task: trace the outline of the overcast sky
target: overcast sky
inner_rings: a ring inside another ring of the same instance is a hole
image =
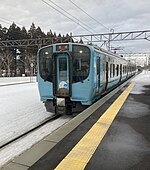
[[[84,34],[99,33],[103,33],[107,32],[111,29],[114,29],[115,32],[126,31],[146,30],[150,30],[150,0],[81,0],[71,0],[99,22],[94,21],[81,11],[77,8],[68,0],[51,0],[72,15],[78,19],[78,21],[74,19],[78,24],[73,22],[40,0],[14,0],[16,1],[8,0],[0,0],[0,22],[2,26],[8,27],[12,23],[8,21],[13,21],[20,26],[25,26],[28,30],[32,22],[34,22],[36,26],[40,26],[45,33],[50,30],[54,31],[58,34],[59,33],[64,34],[72,32],[73,35]],[[150,41],[143,40],[141,41],[125,41],[113,43],[114,46],[122,46],[126,50],[134,52],[141,51],[150,51]],[[80,26],[81,22],[82,22],[93,29],[87,28],[90,32],[89,32]],[[43,0],[45,1],[54,6],[49,0]]]

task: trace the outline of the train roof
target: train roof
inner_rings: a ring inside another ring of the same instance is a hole
[[[91,45],[94,49],[100,51],[105,54],[114,56],[115,57],[122,59],[126,61],[127,61],[127,60],[123,58],[123,57],[118,54],[114,53],[110,51],[108,51],[100,47]]]
[[[97,46],[97,45],[88,44],[74,43],[68,42],[70,43],[61,43],[51,44],[47,46],[41,48],[41,49],[47,47],[55,45],[66,44],[72,44],[77,45],[86,46],[90,48],[92,48],[103,53],[104,54],[110,55],[121,59],[127,61],[127,60],[122,57],[118,54],[116,54],[110,51],[108,51],[102,48]]]

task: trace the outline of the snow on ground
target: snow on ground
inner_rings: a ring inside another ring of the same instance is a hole
[[[134,88],[131,92],[131,94],[141,94],[145,92],[143,91],[147,88],[143,86],[143,84],[146,85],[150,85],[150,71],[146,70],[143,70],[142,73],[138,74],[132,81],[134,82],[134,81],[138,82],[136,83]]]
[[[26,84],[22,84],[6,86],[1,86],[0,89],[0,146],[9,140],[25,132],[33,127],[34,127],[43,120],[53,115],[52,113],[45,112],[45,108],[39,97],[37,83],[28,83]]]
[[[52,116],[54,114],[46,112],[45,108],[43,104],[40,100],[37,83],[34,82],[36,81],[32,81],[32,83],[21,84],[17,84],[15,83],[30,82],[30,78],[24,77],[22,78],[0,78],[0,146],[4,144],[8,141],[16,137],[34,127],[42,121]],[[64,118],[60,118],[57,120],[46,125],[35,132],[26,137],[19,141],[11,145],[10,146],[0,150],[0,167],[4,165],[7,161],[9,161],[15,157],[16,156],[20,154],[25,150],[29,148],[34,144],[62,125],[70,120],[69,116]],[[2,86],[9,84],[15,84],[14,85]]]
[[[45,137],[56,129],[61,126],[67,122],[72,118],[65,116],[63,117],[61,117],[58,119],[45,125],[39,129],[35,132],[32,132],[32,134],[30,134],[17,142],[14,143],[0,151],[0,167],[4,166],[7,162],[12,160],[15,157],[19,155],[24,151],[28,149],[36,143]]]
[[[6,85],[18,83],[32,82],[36,82],[36,77],[0,77],[0,87],[2,85]]]

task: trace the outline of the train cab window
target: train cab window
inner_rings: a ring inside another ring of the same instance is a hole
[[[41,77],[46,81],[52,82],[52,47],[46,47],[48,48],[44,48],[39,51],[39,72]]]
[[[90,69],[90,52],[89,48],[85,46],[73,45],[73,66],[72,81],[74,83],[79,82],[84,80],[88,77]]]

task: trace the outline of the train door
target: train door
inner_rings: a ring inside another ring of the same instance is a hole
[[[69,62],[69,56],[66,54],[59,54],[55,56],[54,61],[54,66],[55,64],[54,71],[54,76],[55,74],[54,80],[55,78],[54,85],[54,95],[58,97],[69,97],[70,95],[70,74],[69,69],[70,71]]]
[[[106,62],[106,81],[105,92],[107,90],[108,82],[108,73],[109,69],[108,62]]]
[[[55,107],[55,113],[58,114],[63,114],[65,113],[70,114],[71,112],[72,107],[70,105],[70,100],[72,89],[72,84],[71,73],[72,75],[71,66],[71,58],[69,54],[67,53],[63,53],[65,54],[54,54],[53,59],[53,83],[54,81],[53,88],[53,93],[55,97],[54,103]]]
[[[97,77],[96,78],[97,83],[96,81],[97,87],[96,93],[98,94],[100,89],[100,58],[98,57],[96,61],[96,66],[97,66],[96,70],[97,74],[96,72],[97,76],[96,74]]]
[[[103,61],[103,72],[102,85],[102,93],[105,93],[106,89],[107,91],[108,79],[108,62]]]
[[[122,64],[120,64],[120,82],[122,78]]]

